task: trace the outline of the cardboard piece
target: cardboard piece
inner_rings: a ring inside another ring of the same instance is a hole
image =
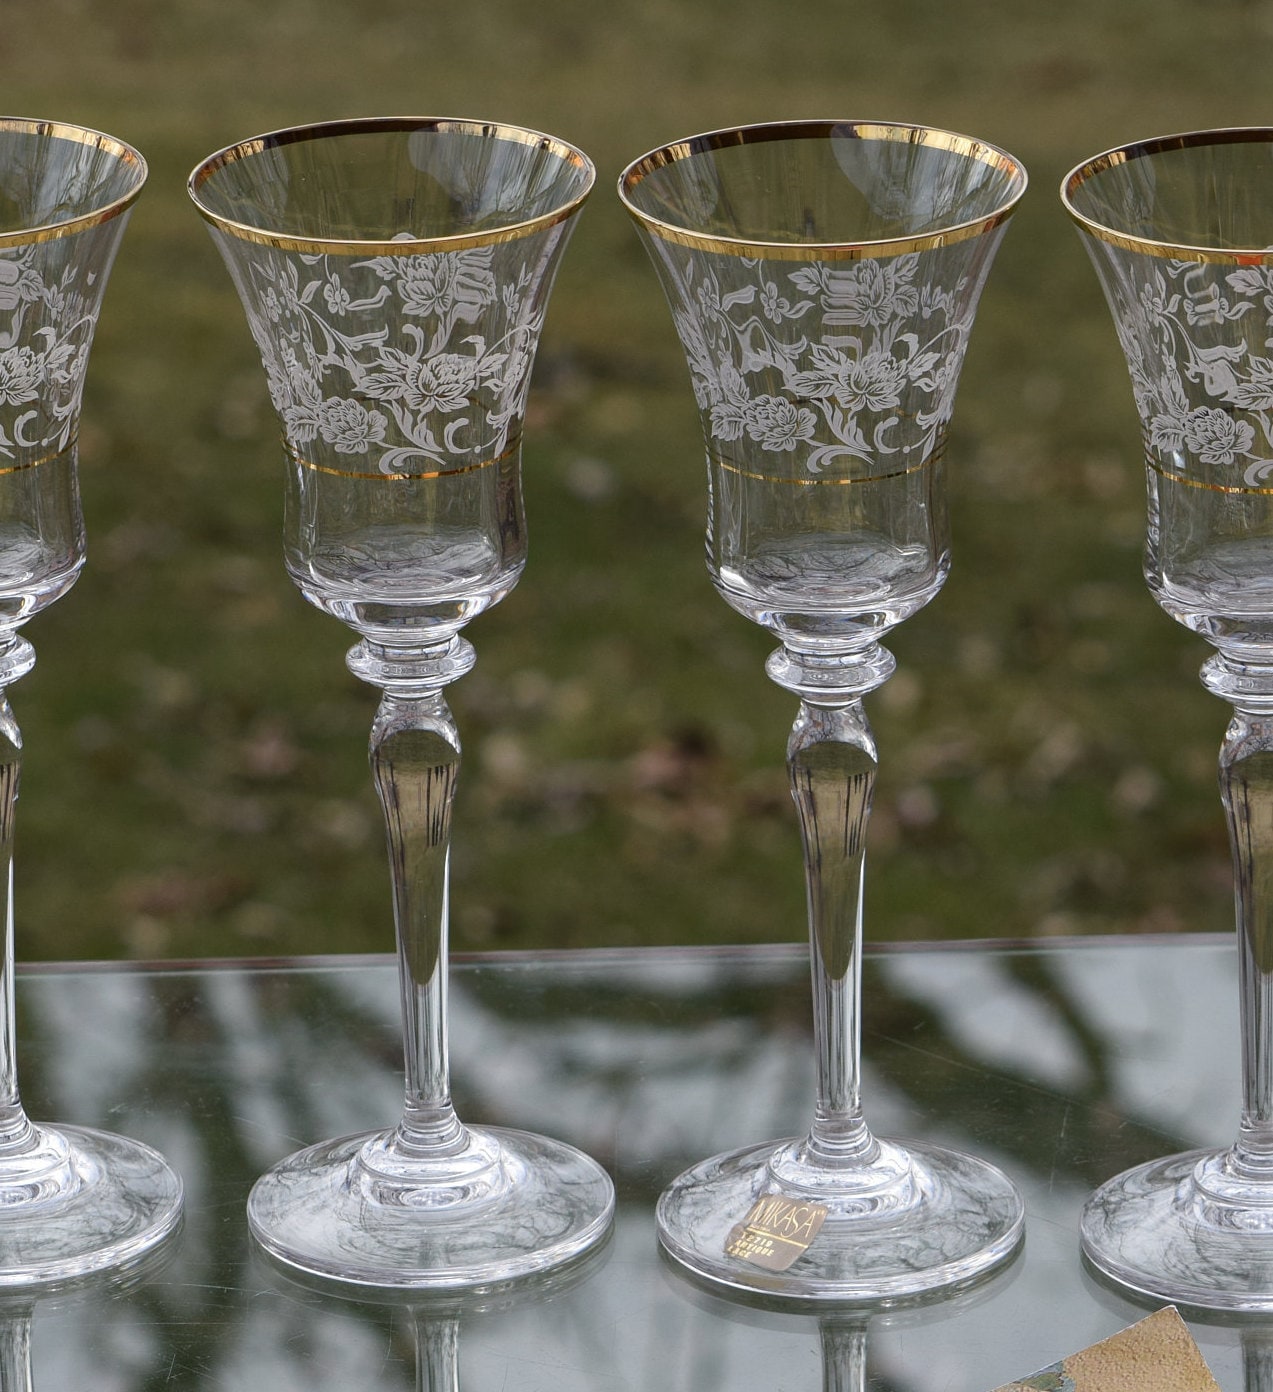
[[[1024,1379],[1004,1385],[994,1392],[1221,1392],[1192,1336],[1174,1307],[1166,1307],[1155,1314],[1109,1338]]]

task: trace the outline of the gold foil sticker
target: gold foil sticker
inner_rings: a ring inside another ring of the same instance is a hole
[[[826,1206],[812,1202],[790,1199],[774,1193],[758,1198],[744,1220],[733,1227],[726,1240],[725,1251],[727,1255],[776,1272],[785,1271],[807,1250],[822,1226],[828,1211]]]

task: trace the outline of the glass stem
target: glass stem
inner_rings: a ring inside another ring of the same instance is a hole
[[[385,820],[391,869],[404,1026],[406,1091],[404,1115],[397,1134],[397,1146],[405,1155],[442,1156],[462,1150],[467,1138],[451,1104],[447,1020],[448,871],[451,811],[460,761],[460,740],[449,707],[440,692],[402,696],[385,691],[372,726],[370,761]]]
[[[860,1007],[863,879],[866,834],[878,762],[874,740],[860,699],[825,707],[803,701],[789,740],[787,760],[792,793],[798,812],[804,849],[812,970],[817,1082],[816,1112],[809,1139],[810,1150],[823,1162],[849,1164],[871,1159],[878,1148],[862,1117],[860,1097]]]
[[[29,1309],[18,1313],[6,1313],[0,1316],[0,1391],[5,1392],[32,1392],[33,1387],[31,1361],[31,1314]]]
[[[0,984],[3,1000],[0,1004],[0,1163],[6,1156],[26,1152],[34,1142],[34,1129],[26,1116],[19,1099],[16,1057],[14,897],[13,890],[15,813],[19,789],[22,753],[22,737],[5,692],[0,688],[0,872],[4,878],[5,907],[3,967]]]
[[[860,1320],[827,1318],[820,1322],[824,1392],[866,1392],[866,1367],[867,1331],[865,1322]]]
[[[1234,865],[1235,903],[1239,948],[1242,1048],[1242,1109],[1238,1139],[1232,1159],[1239,1172],[1266,1181],[1273,1177],[1273,715],[1236,708],[1223,743],[1219,763],[1221,793],[1228,821]]]
[[[427,1318],[419,1314],[416,1319],[417,1375],[416,1382],[417,1392],[459,1392],[459,1363],[458,1359],[459,1317],[445,1317]]]

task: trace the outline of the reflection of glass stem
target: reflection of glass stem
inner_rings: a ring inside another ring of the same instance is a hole
[[[1242,1342],[1245,1392],[1273,1392],[1273,1330],[1266,1326],[1252,1326],[1242,1330]]]
[[[29,1309],[21,1312],[6,1312],[0,1316],[0,1392],[31,1392],[33,1387],[31,1363],[31,1313]]]
[[[862,1117],[860,1093],[860,1011],[862,895],[866,833],[877,767],[875,743],[860,699],[841,706],[818,706],[803,701],[788,744],[788,769],[804,842],[813,980],[818,1102],[808,1145],[819,1162],[832,1164],[870,1157],[877,1147]]]
[[[866,1392],[866,1363],[867,1329],[865,1320],[826,1318],[820,1324],[823,1371],[823,1392]]]
[[[416,1392],[459,1392],[458,1348],[459,1330],[459,1317],[439,1317],[416,1311],[415,1316],[416,1368]],[[0,1392],[7,1392],[6,1388],[0,1386]]]

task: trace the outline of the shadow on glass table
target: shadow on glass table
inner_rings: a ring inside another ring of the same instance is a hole
[[[131,1134],[163,1150],[186,1180],[187,1220],[160,1273],[128,1289],[92,1286],[1,1313],[0,1392],[137,1392],[155,1389],[484,1392],[800,1392],[827,1388],[885,1392],[985,1392],[1105,1337],[1147,1313],[1085,1273],[1078,1253],[1077,1214],[1095,1184],[1137,1161],[1230,1138],[1239,1103],[1236,959],[1229,939],[1197,938],[1058,942],[1017,948],[983,944],[867,951],[864,974],[864,1052],[870,1122],[877,1134],[933,1140],[985,1155],[1016,1179],[1028,1201],[1025,1251],[986,1286],[921,1307],[849,1316],[734,1302],[698,1289],[658,1253],[652,1210],[661,1188],[690,1163],[727,1148],[806,1129],[812,1086],[807,953],[799,948],[615,951],[457,958],[452,971],[453,1086],[462,1116],[556,1135],[592,1153],[613,1173],[620,1201],[612,1239],[584,1266],[502,1297],[392,1304],[289,1281],[252,1249],[243,1208],[256,1175],[302,1143],[392,1122],[401,1110],[401,1040],[396,968],[390,957],[167,967],[30,967],[18,976],[20,1052],[28,1111]],[[1273,1387],[1273,1330],[1190,1322],[1221,1388]]]

